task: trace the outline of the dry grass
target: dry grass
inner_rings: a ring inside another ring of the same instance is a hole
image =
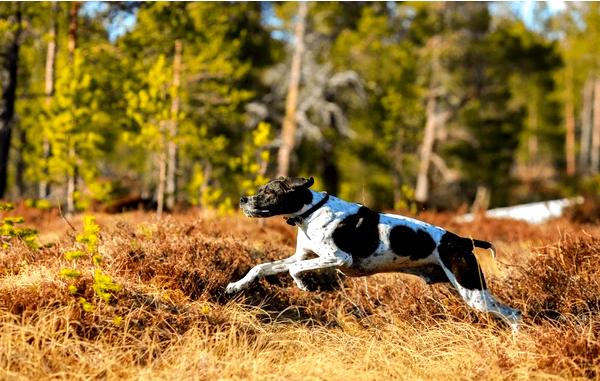
[[[499,258],[489,282],[495,295],[524,311],[524,327],[516,337],[501,323],[468,309],[447,285],[428,286],[414,277],[386,273],[366,278],[344,278],[331,273],[307,280],[316,291],[311,293],[296,290],[287,274],[262,280],[241,295],[231,298],[223,294],[223,287],[231,280],[240,278],[253,264],[290,255],[294,242],[293,230],[277,219],[262,222],[241,217],[221,218],[192,212],[157,221],[152,215],[138,212],[115,216],[99,215],[104,268],[123,288],[108,305],[95,299],[89,274],[78,281],[80,294],[72,297],[58,271],[68,264],[61,254],[73,244],[67,224],[51,212],[41,216],[27,210],[17,211],[40,228],[42,241],[54,245],[33,252],[20,243],[0,254],[0,379],[182,379],[343,380],[398,379],[414,380],[517,379],[583,379],[600,377],[600,228],[592,225],[578,225],[563,219],[541,227],[505,221],[479,220],[469,224],[456,224],[449,215],[423,215],[424,219],[446,226],[460,234],[494,241],[499,249]],[[76,299],[81,295],[96,302],[95,312],[84,313]],[[78,229],[82,223],[78,217],[73,222]]]

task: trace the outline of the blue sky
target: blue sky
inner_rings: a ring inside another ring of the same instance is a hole
[[[509,1],[511,10],[524,21],[527,26],[533,29],[536,29],[536,5],[537,1],[529,0],[524,1]],[[136,19],[135,15],[124,15],[115,19],[108,28],[110,41],[113,41],[121,35],[122,35],[135,26]],[[107,6],[105,2],[98,1],[85,2],[82,11],[85,14],[92,15],[98,12],[105,10]],[[543,2],[547,5],[547,9],[550,14],[557,13],[566,8],[566,3],[562,0],[551,0]],[[271,24],[277,24],[276,20],[271,20]]]
[[[511,8],[525,23],[529,27],[535,29],[536,27],[536,19],[535,15],[536,9],[536,3],[543,3],[530,0],[525,1],[515,1],[511,2]],[[543,2],[547,5],[549,14],[553,14],[559,12],[565,9],[566,5],[565,1],[561,0],[551,0]]]

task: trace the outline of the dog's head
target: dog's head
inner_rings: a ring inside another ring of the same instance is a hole
[[[268,217],[278,215],[289,215],[298,212],[305,206],[312,202],[312,192],[308,189],[315,183],[313,178],[308,179],[302,178],[279,177],[260,187],[254,196],[245,196],[240,198],[240,206],[246,216],[253,217]]]

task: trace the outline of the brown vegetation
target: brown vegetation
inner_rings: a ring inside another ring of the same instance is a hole
[[[223,288],[230,281],[242,277],[254,264],[287,256],[294,248],[294,230],[278,219],[260,221],[239,217],[220,217],[192,212],[157,220],[154,215],[136,212],[115,216],[96,216],[102,228],[100,249],[106,273],[124,287],[106,304],[93,295],[91,275],[78,280],[79,295],[70,295],[65,281],[57,273],[69,265],[62,254],[73,245],[73,233],[62,219],[50,214],[43,218],[22,209],[15,213],[27,212],[43,234],[53,230],[58,234],[41,236],[44,247],[35,252],[19,242],[0,254],[0,379],[93,379],[97,378],[190,379],[397,379],[445,379],[600,378],[600,228],[562,220],[538,227],[507,220],[479,220],[465,225],[453,222],[450,215],[422,215],[423,219],[446,226],[460,234],[494,241],[499,250],[498,262],[487,271],[492,291],[504,301],[524,311],[524,325],[516,337],[503,324],[468,308],[447,285],[427,286],[418,278],[396,274],[383,274],[365,278],[348,278],[332,273],[309,279],[314,292],[298,291],[287,274],[266,278],[235,297],[224,296]],[[84,312],[77,300],[81,295],[95,304],[94,312]],[[75,218],[72,224],[79,229],[82,220]]]

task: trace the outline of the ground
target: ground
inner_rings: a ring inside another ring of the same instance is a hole
[[[24,216],[28,225],[38,228],[41,248],[34,250],[15,240],[0,252],[0,379],[147,379],[374,380],[555,379],[600,378],[600,226],[579,224],[564,219],[537,226],[506,220],[479,220],[460,224],[447,214],[423,214],[418,217],[463,235],[494,242],[498,250],[498,259],[492,262],[485,251],[478,254],[493,293],[506,303],[524,311],[523,327],[516,336],[501,322],[468,308],[448,285],[429,286],[414,276],[386,273],[364,278],[347,278],[333,272],[307,279],[314,292],[298,291],[287,274],[264,279],[237,296],[224,295],[224,285],[243,276],[254,264],[291,255],[294,244],[294,229],[280,219],[256,220],[239,215],[223,217],[197,211],[157,219],[152,213],[134,212],[117,215],[98,214],[100,264],[96,266],[122,287],[105,303],[93,290],[91,262],[77,265],[83,275],[74,281],[61,277],[60,270],[74,265],[63,256],[76,245],[75,238],[82,228],[82,215],[71,219],[74,230],[54,212],[38,212],[21,208],[11,213]],[[92,305],[87,313],[79,299],[83,297]],[[77,293],[69,292],[68,285],[77,286]]]

